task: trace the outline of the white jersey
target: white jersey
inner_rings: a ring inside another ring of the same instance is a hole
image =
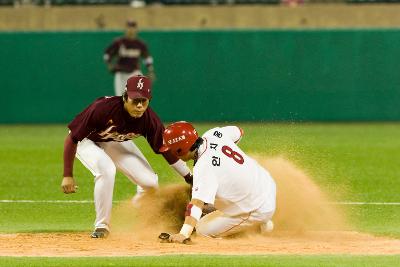
[[[275,183],[269,173],[254,160],[245,154],[236,144],[240,139],[242,135],[241,129],[235,126],[226,126],[228,127],[214,128],[206,132],[202,137],[205,142],[199,147],[198,158],[193,170],[194,173],[192,195],[192,199],[198,199],[206,203],[214,204],[215,207],[226,214],[232,216],[257,210],[264,212],[275,211]]]

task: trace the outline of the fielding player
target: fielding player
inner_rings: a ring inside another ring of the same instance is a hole
[[[140,66],[140,59],[142,59],[147,68],[147,76],[153,81],[155,77],[153,63],[153,59],[149,52],[146,44],[141,40],[137,38],[137,23],[129,19],[126,23],[126,29],[125,36],[115,39],[106,49],[103,57],[109,69],[112,73],[115,73],[114,80],[115,95],[121,96],[124,92],[127,79],[132,76],[142,74]]]
[[[66,138],[64,146],[64,177],[61,185],[64,193],[75,193],[76,185],[73,176],[73,164],[75,155],[82,163],[95,177],[94,198],[96,212],[95,229],[92,235],[94,239],[108,236],[111,215],[113,191],[116,172],[118,170],[125,174],[133,183],[137,184],[136,199],[146,190],[158,187],[158,178],[141,152],[131,139],[141,136],[145,137],[155,153],[160,153],[159,150],[163,143],[162,136],[164,126],[154,111],[148,106],[151,98],[151,82],[146,76],[134,76],[128,79],[124,96],[102,97],[96,100],[83,111],[68,125],[70,132]],[[168,162],[188,183],[192,183],[192,176],[190,170],[184,162],[168,151],[161,153]]]
[[[272,223],[271,219],[274,213],[276,205],[276,185],[270,174],[253,159],[246,155],[237,145],[243,134],[242,128],[231,126],[210,129],[200,139],[192,125],[186,122],[176,122],[167,127],[163,134],[163,145],[160,150],[164,152],[168,151],[185,161],[194,160],[192,198],[187,207],[185,221],[180,233],[169,236],[169,242],[184,243],[189,238],[195,226],[196,232],[209,237],[224,237],[257,226],[266,229],[270,229]],[[214,204],[216,210],[201,218],[204,203]]]

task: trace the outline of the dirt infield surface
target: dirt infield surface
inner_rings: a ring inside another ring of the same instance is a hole
[[[400,240],[395,240],[380,238],[354,232],[316,232],[295,236],[282,232],[269,237],[259,236],[246,237],[224,240],[214,240],[202,237],[194,237],[192,245],[158,243],[156,237],[151,240],[138,240],[132,235],[112,235],[107,240],[91,239],[87,233],[30,234],[6,234],[0,235],[0,256],[65,256],[69,257],[94,256],[142,256],[176,254],[210,254],[233,255],[268,254],[348,254],[379,255],[400,254]]]
[[[266,254],[352,254],[375,255],[400,254],[400,240],[373,236],[368,234],[356,232],[346,221],[345,214],[337,205],[328,204],[331,200],[327,194],[321,190],[305,172],[288,161],[282,158],[265,159],[255,156],[258,162],[268,169],[276,181],[277,185],[277,210],[273,218],[275,225],[274,231],[266,236],[259,233],[247,233],[239,237],[228,239],[214,239],[193,235],[193,245],[188,245],[159,243],[157,237],[160,232],[178,233],[183,221],[185,207],[190,199],[188,185],[173,185],[164,187],[141,200],[140,209],[134,210],[131,202],[122,203],[113,209],[112,234],[106,239],[90,239],[89,232],[83,233],[66,233],[0,234],[0,256],[134,256],[180,254],[210,254],[233,255]]]

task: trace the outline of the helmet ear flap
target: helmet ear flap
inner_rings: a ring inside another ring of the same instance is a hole
[[[193,151],[199,148],[199,146],[203,143],[203,139],[200,137],[199,136],[193,145],[192,145],[189,151]]]

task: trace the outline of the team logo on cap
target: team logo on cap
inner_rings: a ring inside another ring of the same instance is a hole
[[[138,88],[141,90],[143,89],[144,84],[142,80],[144,79],[142,78],[141,78],[138,80],[137,87]]]

